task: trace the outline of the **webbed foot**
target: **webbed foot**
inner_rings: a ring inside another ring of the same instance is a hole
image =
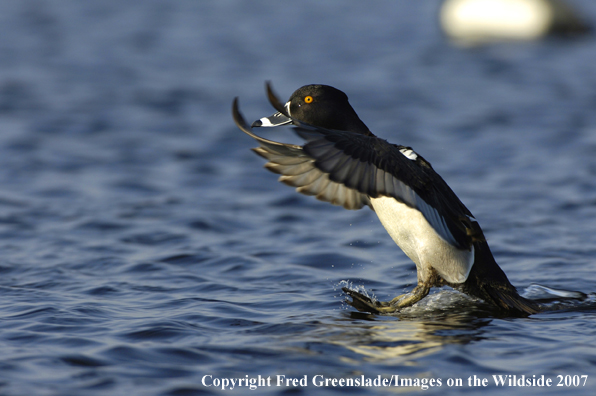
[[[378,301],[374,301],[367,296],[344,287],[342,289],[348,296],[352,297],[352,301],[346,300],[347,303],[357,309],[357,311],[384,314],[389,314],[397,312],[403,308],[410,306],[421,300],[423,298],[428,294],[430,288],[420,285],[415,288],[410,293],[397,296],[390,301],[382,302]]]
[[[352,297],[352,301],[346,300],[347,303],[355,308],[360,312],[381,313],[391,313],[396,312],[399,308],[395,304],[405,295],[401,295],[396,297],[390,301],[374,301],[367,296],[363,294],[345,287],[341,289],[350,297]]]

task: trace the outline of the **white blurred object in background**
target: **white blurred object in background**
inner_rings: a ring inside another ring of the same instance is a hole
[[[537,40],[549,35],[572,36],[584,34],[590,31],[590,27],[577,12],[566,3],[561,0],[446,0],[442,5],[440,13],[440,23],[445,34],[452,40],[458,44],[465,45],[476,45],[497,42],[525,40]]]

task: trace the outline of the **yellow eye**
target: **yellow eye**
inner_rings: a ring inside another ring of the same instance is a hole
[[[304,99],[305,104],[306,103],[310,103],[314,101],[313,100],[312,96],[306,96]]]

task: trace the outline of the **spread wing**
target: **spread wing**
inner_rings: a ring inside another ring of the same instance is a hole
[[[410,148],[391,144],[379,138],[345,131],[328,130],[301,123],[294,119],[295,132],[307,142],[304,146],[276,142],[254,135],[238,110],[237,98],[233,106],[233,115],[237,126],[244,132],[259,142],[260,146],[252,150],[269,161],[264,167],[281,175],[280,181],[295,187],[297,191],[348,209],[357,209],[370,204],[369,198],[388,196],[420,211],[438,234],[452,245],[462,249],[469,249],[478,226],[469,219],[473,216],[439,175],[433,170],[431,165]]]
[[[271,171],[282,175],[278,180],[296,188],[298,192],[308,195],[314,195],[319,199],[349,209],[359,209],[369,204],[368,196],[341,183],[331,181],[328,174],[318,169],[315,165],[315,159],[306,153],[302,146],[277,142],[263,138],[254,134],[248,126],[241,114],[238,112],[237,98],[234,102],[233,113],[236,124],[241,130],[259,142],[260,147],[252,149],[258,154],[270,161],[264,166]]]

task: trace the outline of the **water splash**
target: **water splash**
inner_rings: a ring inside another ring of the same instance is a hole
[[[369,298],[374,302],[375,302],[379,301],[374,293],[369,294],[368,290],[366,289],[364,285],[354,285],[352,281],[344,280],[343,280],[338,283],[336,287],[340,289],[346,288],[352,291],[357,292]]]
[[[584,300],[588,298],[588,295],[582,292],[565,290],[561,289],[557,289],[534,283],[527,287],[522,294],[523,297],[534,300],[544,301],[565,299]]]
[[[579,291],[573,291],[561,289],[557,289],[538,284],[532,284],[523,291],[522,296],[526,298],[541,302],[543,307],[544,312],[550,311],[571,310],[590,310],[596,308],[596,293],[591,293],[587,294]]]

